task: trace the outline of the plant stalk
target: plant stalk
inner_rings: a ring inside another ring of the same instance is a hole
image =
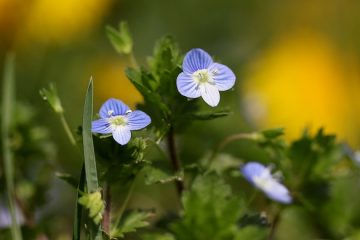
[[[168,133],[167,138],[167,144],[171,162],[173,169],[175,173],[179,172],[181,169],[181,163],[178,157],[177,156],[175,141],[175,138],[174,129],[171,127]],[[181,196],[183,191],[184,191],[184,184],[182,180],[176,180],[175,182],[177,191],[179,195],[180,196]]]

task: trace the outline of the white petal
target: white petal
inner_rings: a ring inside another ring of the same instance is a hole
[[[130,129],[126,126],[117,126],[114,131],[113,133],[113,137],[115,141],[119,143],[120,145],[124,145],[128,143],[129,142],[131,137],[131,133]]]
[[[217,106],[220,100],[220,96],[219,91],[215,85],[214,84],[206,83],[205,83],[200,85],[200,89],[201,95],[205,102],[209,105],[213,107]]]

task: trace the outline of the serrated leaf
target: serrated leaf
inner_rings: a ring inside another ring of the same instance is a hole
[[[151,216],[153,216],[153,212],[147,211],[142,211],[136,210],[138,211],[133,211],[128,214],[120,224],[120,226],[115,229],[112,230],[110,236],[111,234],[111,238],[116,237],[123,238],[126,233],[132,232],[136,232],[137,229],[149,226],[149,222],[148,221]]]
[[[145,184],[149,185],[156,184],[162,184],[174,181],[182,181],[184,173],[181,171],[175,174],[172,174],[170,170],[166,171],[168,170],[152,167],[148,167],[144,169],[145,175]]]
[[[92,218],[95,224],[99,224],[102,219],[102,215],[105,207],[104,204],[104,202],[102,200],[100,191],[95,191],[97,192],[89,193],[91,194],[84,193],[82,197],[79,198],[78,202],[89,210],[89,217]]]
[[[130,54],[132,51],[133,43],[132,39],[128,26],[127,22],[122,21],[121,23],[120,21],[119,27],[118,29],[112,28],[114,27],[108,26],[106,28],[106,33],[110,41],[117,52],[121,54]]]
[[[195,180],[191,189],[187,192],[185,192],[182,198],[184,209],[181,220],[173,224],[171,227],[175,234],[176,239],[183,240],[214,239],[220,240],[225,239],[232,239],[234,236],[234,229],[236,227],[244,206],[241,200],[231,194],[231,189],[218,175],[210,175],[198,176]]]

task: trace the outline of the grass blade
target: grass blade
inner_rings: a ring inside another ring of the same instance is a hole
[[[98,182],[96,164],[91,128],[93,111],[93,82],[91,78],[90,80],[85,99],[84,109],[83,116],[83,131],[82,129],[83,138],[84,158],[86,178],[87,185],[87,189],[88,193],[92,193],[98,190]]]
[[[3,86],[2,99],[2,118],[1,120],[2,142],[4,169],[8,199],[11,216],[11,229],[12,239],[17,240],[21,240],[22,238],[21,231],[16,218],[16,208],[14,182],[14,161],[13,154],[11,150],[11,142],[9,137],[10,133],[10,127],[12,119],[11,119],[14,106],[15,84],[14,70],[15,68],[15,56],[12,54],[8,54],[6,58],[4,72]]]
[[[87,191],[89,193],[93,193],[99,189],[97,173],[95,154],[91,129],[93,112],[93,81],[91,77],[88,87],[85,99],[84,109],[83,116],[83,128],[82,132],[83,136],[84,160],[86,181]],[[90,235],[90,239],[94,239],[98,240],[102,239],[102,233],[99,225],[95,225],[92,221],[89,224]]]
[[[81,233],[81,229],[82,213],[83,207],[78,201],[78,200],[81,196],[81,192],[84,192],[85,184],[85,168],[84,163],[82,166],[79,183],[78,185],[77,192],[76,201],[74,218],[73,235],[73,240],[80,240]]]

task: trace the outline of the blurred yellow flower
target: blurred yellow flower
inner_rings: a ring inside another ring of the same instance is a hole
[[[39,40],[45,42],[65,42],[74,37],[78,37],[87,33],[97,25],[110,7],[112,0],[63,0],[59,1],[47,0],[35,0],[31,1],[15,0],[0,0],[0,32],[6,36],[11,35],[15,28],[20,30],[16,37],[21,43],[25,43],[30,39]]]
[[[246,113],[250,120],[259,128],[281,127],[286,127],[286,135],[291,139],[298,136],[306,126],[314,130],[320,127],[325,127],[325,131],[339,134],[341,140],[346,140],[354,145],[359,144],[359,138],[360,134],[358,121],[353,114],[355,110],[352,106],[351,92],[348,72],[342,59],[343,57],[327,39],[315,34],[301,32],[290,36],[284,37],[278,41],[267,51],[252,63],[244,82],[243,93]]]
[[[100,106],[103,103],[110,98],[116,98],[121,100],[132,109],[135,109],[136,104],[144,101],[141,95],[128,79],[125,74],[125,70],[129,65],[125,62],[119,60],[115,58],[104,57],[103,59],[98,59],[90,68],[94,74],[94,90],[95,102],[96,106]]]

